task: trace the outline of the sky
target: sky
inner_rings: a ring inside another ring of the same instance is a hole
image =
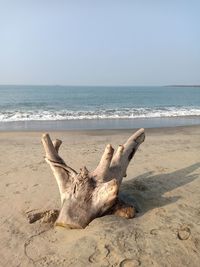
[[[164,1],[154,0],[79,0],[0,0],[0,84],[63,85],[143,85],[200,84],[200,0],[195,0],[168,0]]]

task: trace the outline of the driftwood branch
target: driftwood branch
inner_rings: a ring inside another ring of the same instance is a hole
[[[86,167],[81,168],[79,173],[67,165],[63,159],[58,155],[59,148],[63,141],[58,140],[52,141],[48,134],[44,134],[42,137],[42,141],[46,155],[45,160],[50,166],[56,179],[59,188],[61,199],[61,209],[57,219],[55,225],[71,228],[84,228],[95,218],[102,215],[106,212],[111,212],[117,214],[126,213],[125,217],[134,217],[134,208],[131,209],[122,203],[117,203],[117,199],[119,188],[123,178],[126,176],[126,171],[129,164],[139,146],[145,139],[144,129],[140,129],[127,140],[124,144],[119,146],[115,154],[111,144],[107,145],[100,161],[97,167],[93,172],[89,172]],[[37,213],[38,219],[40,217]]]

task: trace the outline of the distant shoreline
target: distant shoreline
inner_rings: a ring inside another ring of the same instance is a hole
[[[163,87],[196,87],[200,88],[200,85],[166,85]]]

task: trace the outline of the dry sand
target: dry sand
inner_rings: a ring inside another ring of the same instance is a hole
[[[145,267],[152,266],[189,266],[193,267],[200,266],[200,126],[165,129],[154,129],[146,131],[146,139],[135,156],[128,169],[128,176],[124,180],[121,191],[131,199],[134,198],[138,206],[139,212],[136,218],[128,220],[111,215],[95,219],[85,230],[68,230],[60,228],[51,228],[46,224],[39,223],[29,224],[26,218],[26,213],[32,210],[40,211],[59,207],[60,202],[58,189],[50,169],[43,159],[44,152],[40,142],[41,132],[0,132],[0,139],[1,154],[0,161],[0,229],[1,233],[0,246],[0,266],[78,266],[141,266]],[[121,131],[60,132],[53,132],[50,136],[64,140],[60,152],[68,164],[77,169],[86,164],[89,169],[93,169],[96,165],[106,144],[111,142],[114,147],[126,140],[132,131],[119,130]]]

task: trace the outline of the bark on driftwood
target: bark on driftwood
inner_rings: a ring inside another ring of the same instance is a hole
[[[58,155],[59,148],[62,142],[59,139],[52,142],[48,134],[44,134],[42,137],[42,142],[46,153],[45,160],[50,166],[56,179],[59,188],[61,199],[61,209],[57,219],[54,225],[70,228],[85,228],[93,219],[102,215],[106,212],[112,212],[120,215],[120,210],[122,207],[122,213],[124,207],[122,203],[116,205],[119,188],[123,178],[126,176],[126,171],[129,163],[133,157],[139,146],[145,139],[144,129],[140,129],[127,140],[124,144],[119,146],[115,154],[114,155],[114,150],[111,145],[107,145],[101,159],[95,171],[89,172],[86,167],[81,168],[79,173],[67,165],[62,158]],[[126,210],[124,211],[131,214],[124,217],[134,217],[134,208],[130,211]]]

